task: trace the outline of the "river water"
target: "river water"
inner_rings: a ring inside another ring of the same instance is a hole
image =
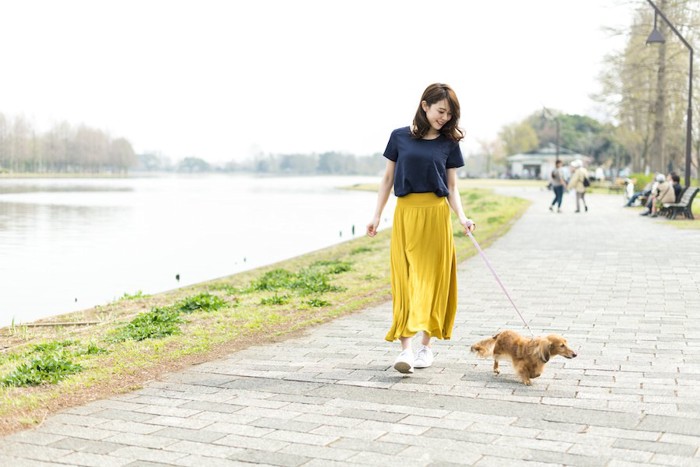
[[[152,294],[262,266],[364,235],[365,226],[374,211],[376,193],[340,189],[358,183],[378,183],[379,177],[266,177],[213,175],[110,179],[0,179],[0,326],[19,323],[108,303],[128,293]],[[383,227],[389,227],[395,202],[392,196],[384,212]]]

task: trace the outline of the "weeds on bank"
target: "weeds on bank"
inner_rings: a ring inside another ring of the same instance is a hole
[[[133,294],[125,293],[118,299],[121,300],[135,300],[145,298],[149,297],[140,290]]]
[[[344,290],[342,287],[335,286],[331,284],[331,276],[346,272],[351,269],[351,263],[335,260],[322,260],[314,263],[296,273],[280,268],[274,269],[263,274],[260,278],[253,281],[250,286],[250,290],[255,291],[274,291],[286,289],[303,296],[314,294],[330,292],[336,292]]]
[[[184,299],[170,306],[154,307],[151,311],[139,314],[126,325],[115,330],[109,338],[114,342],[122,342],[128,340],[141,341],[139,340],[159,338],[181,333],[180,325],[184,322],[181,314],[188,314],[198,311],[216,311],[225,305],[225,301],[219,297],[208,293],[201,293]]]
[[[33,386],[56,383],[71,375],[82,371],[83,367],[74,360],[84,355],[97,355],[104,352],[104,349],[91,342],[84,346],[79,341],[71,340],[38,343],[31,346],[24,352],[16,354],[9,354],[5,360],[9,362],[19,361],[15,368],[0,379],[0,386],[10,387]]]
[[[167,367],[185,356],[205,354],[218,345],[235,342],[260,342],[390,299],[389,251],[390,233],[387,229],[373,238],[362,237],[271,266],[157,295],[129,294],[100,310],[118,320],[120,316],[128,316],[128,321],[105,322],[82,330],[62,329],[54,331],[53,339],[45,335],[45,341],[32,345],[27,344],[0,355],[0,417],[18,424],[33,410],[38,410],[51,400],[75,399],[75,392],[89,391],[95,386],[108,387],[107,393],[134,387],[133,377],[151,368]],[[464,193],[462,198],[466,214],[480,225],[475,235],[484,248],[506,231],[527,207],[527,201],[495,195],[485,190],[471,190]],[[453,216],[458,262],[476,253]],[[24,342],[28,342],[41,331],[34,328],[26,332]],[[24,386],[39,385],[30,393]],[[81,321],[84,316],[79,315],[74,321]]]
[[[281,295],[274,294],[273,296],[269,297],[265,297],[261,298],[260,305],[283,305],[289,303],[289,296],[285,294]]]
[[[14,363],[14,368],[0,377],[0,387],[15,387],[36,386],[44,384],[55,384],[69,376],[83,371],[83,365],[76,363],[77,359],[109,353],[106,348],[93,341],[84,344],[76,340],[56,340],[34,344],[24,351],[5,354],[0,359],[0,371]],[[225,305],[224,300],[208,293],[202,293],[186,298],[170,306],[154,307],[151,311],[139,314],[127,324],[112,331],[104,340],[105,344],[123,342],[128,340],[139,341],[147,339],[156,339],[175,334],[181,333],[180,325],[184,322],[180,315],[200,311],[215,311]]]
[[[155,307],[151,311],[139,314],[126,325],[115,330],[108,338],[114,342],[121,342],[129,340],[139,341],[151,338],[160,338],[180,333],[180,325],[183,321],[178,310],[172,307]]]
[[[28,362],[20,364],[16,369],[7,375],[0,379],[0,385],[5,386],[35,386],[46,383],[55,383],[72,374],[82,371],[82,366],[73,362],[69,355],[65,352],[51,352],[41,353],[35,356]]]
[[[92,341],[83,346],[78,340],[56,340],[31,345],[28,350],[0,355],[0,371],[9,365],[15,368],[0,377],[0,387],[23,387],[57,383],[69,376],[83,371],[84,366],[74,360],[81,357],[105,354],[110,352]],[[139,313],[131,321],[108,332],[104,339],[105,344],[112,345],[129,341],[143,341],[149,339],[159,339],[183,333],[182,327],[187,321],[184,316],[199,312],[215,312],[228,305],[235,307],[241,302],[237,296],[228,303],[219,296],[206,292],[184,298],[171,305],[153,307],[150,311]],[[350,270],[349,263],[325,260],[319,261],[295,273],[280,268],[267,272],[243,289],[222,288],[230,292],[246,293],[275,290],[274,296],[261,298],[260,305],[283,305],[289,303],[291,296],[285,293],[278,296],[279,289],[291,291],[302,297],[343,290],[342,288],[331,284],[331,276]],[[248,317],[247,329],[258,329],[271,322],[281,321],[281,316],[271,313],[264,319]],[[322,307],[331,305],[328,301],[315,297],[304,302],[311,307]],[[139,293],[128,298],[142,298],[143,294]],[[154,345],[151,350],[158,350],[160,346]],[[127,299],[126,293],[122,299]]]

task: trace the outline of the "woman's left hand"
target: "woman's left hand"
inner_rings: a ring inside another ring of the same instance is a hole
[[[469,234],[467,233],[472,232],[476,229],[476,223],[470,219],[468,218],[463,219],[465,220],[460,221],[465,230],[465,234]]]

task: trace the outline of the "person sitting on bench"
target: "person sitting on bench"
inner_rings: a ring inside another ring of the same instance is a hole
[[[657,193],[659,185],[665,182],[666,178],[663,174],[657,173],[653,182],[650,190],[648,194],[644,195],[646,198],[645,204],[646,208],[644,212],[640,213],[640,215],[645,216],[652,214],[652,203],[654,197]]]
[[[640,191],[633,193],[625,206],[628,207],[632,207],[638,198],[643,197],[648,198],[651,193],[655,183],[657,183],[655,178],[653,180],[646,184],[644,188]]]
[[[659,209],[666,203],[675,203],[677,198],[673,185],[673,173],[669,173],[666,180],[659,185],[655,193],[651,198],[651,217],[657,217]]]

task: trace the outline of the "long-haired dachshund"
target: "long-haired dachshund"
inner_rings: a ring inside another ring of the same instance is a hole
[[[493,370],[496,375],[500,374],[499,367],[499,360],[507,356],[512,361],[513,367],[525,385],[531,385],[531,378],[538,378],[542,373],[545,365],[552,357],[560,355],[568,359],[574,358],[578,355],[568,347],[566,339],[554,334],[543,337],[526,338],[511,330],[507,330],[499,333],[490,338],[478,342],[471,346],[471,351],[477,353],[482,359],[493,355],[494,361]]]

